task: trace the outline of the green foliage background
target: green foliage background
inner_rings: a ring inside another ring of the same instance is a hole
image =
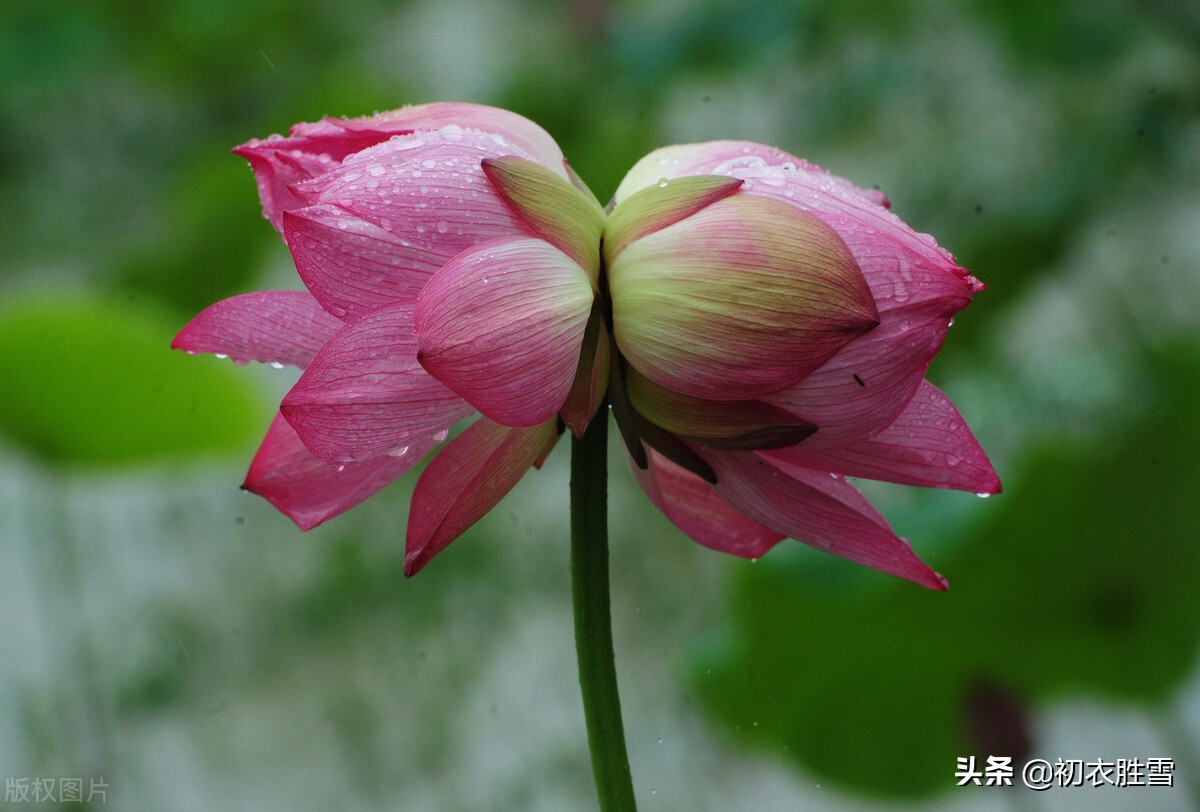
[[[400,577],[409,479],[307,537],[236,488],[289,374],[169,352],[170,337],[200,307],[247,289],[298,286],[283,245],[260,216],[251,175],[229,147],[325,115],[359,115],[408,103],[458,98],[512,108],[545,125],[601,199],[640,155],[663,143],[736,137],[776,144],[890,196],[896,213],[936,237],[991,287],[960,318],[930,376],[953,396],[999,467],[1006,492],[984,503],[969,495],[864,486],[891,521],[953,585],[937,596],[788,544],[752,566],[692,546],[652,510],[620,470],[613,471],[615,630],[638,790],[645,809],[857,809],[919,799],[959,810],[998,802],[992,790],[954,790],[954,757],[987,750],[972,726],[981,686],[1006,698],[1003,724],[1021,718],[1034,757],[1177,759],[1176,790],[1155,791],[1154,808],[1186,809],[1199,786],[1200,681],[1196,677],[1200,461],[1200,14],[1189,3],[879,2],[640,2],[281,0],[49,3],[14,0],[0,12],[0,465],[0,776],[105,776],[115,808],[258,809],[264,796],[289,809],[584,809],[592,796],[575,684],[566,578],[564,451],[415,580]],[[1087,805],[1120,810],[1135,790],[1110,790]]]

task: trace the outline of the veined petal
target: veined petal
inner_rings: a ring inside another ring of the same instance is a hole
[[[254,172],[264,216],[278,232],[282,233],[283,227],[282,219],[284,212],[305,205],[289,190],[292,184],[307,180],[336,168],[344,154],[370,145],[364,142],[356,146],[338,144],[341,154],[336,157],[328,152],[310,152],[316,146],[305,139],[277,138],[264,140],[254,139],[232,150],[246,159]]]
[[[611,265],[617,255],[635,240],[673,224],[734,193],[742,184],[741,180],[725,176],[688,176],[669,182],[665,179],[632,195],[613,210],[604,225],[604,249],[606,262]]]
[[[897,418],[874,438],[841,448],[827,449],[802,445],[763,453],[767,458],[848,475],[909,485],[950,488],[988,494],[1000,492],[1000,481],[989,460],[958,411],[947,397],[928,381],[923,381],[915,394]]]
[[[438,553],[494,507],[557,439],[556,420],[549,421],[539,426],[521,429],[507,428],[481,417],[441,450],[423,471],[414,491],[409,514],[406,550],[405,575],[415,575]]]
[[[293,521],[302,530],[308,530],[350,509],[385,487],[422,459],[434,444],[431,439],[420,441],[403,457],[384,456],[352,466],[333,467],[314,457],[282,415],[277,413],[250,467],[243,488],[263,497]]]
[[[787,171],[807,173],[814,176],[814,182],[837,187],[840,193],[856,195],[873,204],[888,207],[887,198],[881,191],[861,188],[803,159],[776,148],[748,141],[722,140],[670,146],[655,150],[642,158],[631,168],[619,186],[614,199],[619,203],[639,190],[655,185],[664,178],[668,180],[696,175],[740,175],[738,170],[772,167]]]
[[[779,201],[737,194],[712,204],[689,217],[629,244],[609,268],[615,339],[624,356],[646,377],[674,391],[705,399],[750,399],[781,390],[813,371],[850,340],[876,326],[878,319],[873,300],[855,262],[835,233],[816,218]]]
[[[574,260],[547,242],[530,237],[513,237],[490,241],[460,255],[443,267],[422,291],[416,303],[414,325],[420,348],[419,360],[432,375],[488,417],[502,425],[528,427],[548,420],[563,406],[577,370],[584,333],[595,296],[585,271]]]
[[[709,447],[742,450],[791,446],[802,441],[818,428],[813,424],[769,403],[757,400],[703,400],[678,393],[654,383],[630,367],[626,375],[626,385],[630,403],[644,417],[667,431],[694,439]]]
[[[915,555],[907,541],[896,536],[884,520],[854,488],[837,476],[775,461],[769,462],[756,453],[707,450],[700,452],[717,473],[716,491],[740,511],[754,520],[816,548],[914,582],[927,588],[945,590],[946,581]]]
[[[325,118],[319,122],[295,124],[288,137],[273,136],[266,139],[254,139],[234,149],[234,153],[246,158],[254,170],[265,217],[282,233],[282,212],[304,205],[290,192],[289,185],[318,176],[335,168],[348,156],[399,135],[411,134],[415,131],[459,127],[486,133],[512,146],[518,154],[530,155],[564,177],[568,176],[561,151],[550,135],[530,120],[509,111],[481,105],[460,103],[437,103],[408,107],[372,116],[349,119]]]
[[[405,134],[422,130],[437,130],[448,128],[451,133],[457,128],[480,132],[497,137],[510,147],[536,160],[566,179],[567,173],[561,149],[550,135],[536,123],[520,115],[504,109],[477,104],[457,102],[439,102],[405,107],[367,117],[348,119],[327,118],[321,123],[324,128],[336,128],[344,132],[362,135],[379,134],[381,141],[397,134]]]
[[[301,275],[312,292],[332,312],[353,317],[394,301],[410,301],[433,273],[461,251],[496,237],[529,234],[529,230],[497,193],[481,169],[481,160],[507,155],[513,149],[485,134],[460,130],[421,132],[391,140],[352,155],[337,169],[291,188],[309,207],[287,213],[284,232]]]
[[[224,355],[240,362],[254,361],[305,367],[320,348],[343,325],[342,321],[326,312],[310,294],[304,291],[263,291],[238,295],[211,305],[191,320],[173,340],[172,347],[192,353],[203,352]]]
[[[866,440],[877,434],[897,418],[915,393],[944,338],[949,319],[941,302],[931,301],[882,313],[879,327],[849,343],[818,369],[793,386],[768,396],[764,399],[817,425],[820,429],[805,442],[810,448],[835,449]]]
[[[651,153],[636,164],[619,186],[616,198],[619,202],[641,189],[655,185],[662,178],[671,179],[700,174],[728,175],[744,180],[743,192],[782,200],[818,216],[838,233],[858,262],[881,312],[896,306],[906,306],[933,299],[957,300],[957,304],[947,315],[967,305],[971,295],[984,287],[929,235],[916,232],[888,209],[887,197],[877,190],[863,189],[815,165],[777,149],[750,142],[718,141],[668,147]]]
[[[328,204],[318,204],[284,213],[283,232],[292,254],[298,273],[310,292],[326,310],[343,318],[352,319],[392,303],[414,301],[421,288],[445,261],[437,252],[427,252],[376,225]]]
[[[468,404],[428,374],[417,360],[417,343],[412,331],[412,304],[403,303],[384,308],[347,325],[322,348],[281,404],[281,411],[313,454],[329,464],[359,462],[387,454],[402,458],[411,449],[444,432],[474,411]]]
[[[570,183],[540,164],[521,158],[510,156],[502,158],[482,160],[482,169],[502,198],[534,234],[546,240],[573,259],[586,270],[592,286],[599,289],[600,241],[605,215],[601,207]]]
[[[642,470],[626,452],[625,457],[633,476],[652,503],[685,534],[701,545],[744,558],[758,558],[786,536],[744,515],[718,495],[708,483],[653,451],[648,451],[648,467]]]

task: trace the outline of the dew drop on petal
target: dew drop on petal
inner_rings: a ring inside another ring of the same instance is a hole
[[[434,442],[439,443],[444,441],[447,439],[449,432],[448,430],[441,430],[434,434],[432,438]]]
[[[215,353],[214,356],[218,359],[224,360],[229,358],[229,355],[224,353]]]
[[[657,184],[659,188],[664,188],[668,186],[669,182],[667,178],[663,177],[664,178],[660,178]]]
[[[449,226],[448,222],[444,220],[439,220],[436,225],[436,229],[438,233],[445,234],[449,230]]]
[[[274,369],[284,369],[284,364],[280,362],[276,361],[269,362],[270,367]]]
[[[400,458],[406,455],[409,450],[409,446],[401,446],[396,448],[392,449],[387,452],[387,456],[395,458]]]
[[[993,494],[986,492],[979,492],[975,494],[978,498],[984,499],[988,498]]]
[[[340,464],[335,467],[336,471],[340,473],[341,472],[345,471],[346,467],[346,465],[344,464]]]

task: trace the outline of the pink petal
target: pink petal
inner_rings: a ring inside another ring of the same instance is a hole
[[[330,312],[345,318],[354,318],[391,303],[414,301],[418,292],[445,260],[435,252],[426,252],[372,223],[347,214],[335,205],[320,204],[285,213],[283,220],[284,235],[294,258],[298,273],[313,296]]]
[[[373,116],[351,119],[326,118],[318,122],[297,124],[287,138],[254,139],[232,150],[248,160],[255,174],[265,215],[277,230],[282,231],[282,212],[302,205],[288,188],[292,184],[314,177],[337,167],[347,156],[394,137],[420,130],[440,129],[449,125],[483,131],[511,144],[519,153],[529,155],[566,177],[561,151],[551,137],[533,122],[509,111],[473,104],[439,103],[409,107]]]
[[[281,411],[313,454],[331,464],[359,462],[386,454],[403,457],[409,447],[419,447],[474,412],[472,407],[431,377],[417,361],[417,343],[412,331],[412,304],[398,304],[375,312],[345,326],[320,351],[281,404]]]
[[[352,119],[338,119],[326,118],[322,123],[323,127],[332,128],[359,135],[378,134],[381,141],[394,135],[421,130],[436,130],[448,127],[479,131],[499,138],[498,142],[506,142],[514,151],[507,154],[524,154],[553,170],[565,178],[568,177],[561,150],[552,137],[542,128],[529,119],[507,110],[483,105],[455,102],[444,102],[411,106],[367,117]]]
[[[881,312],[893,306],[903,306],[931,299],[957,300],[957,305],[947,315],[968,304],[971,294],[982,289],[981,285],[927,234],[919,234],[887,209],[886,198],[879,191],[865,190],[815,165],[777,149],[749,142],[720,141],[663,148],[645,157],[629,173],[618,189],[618,200],[661,179],[697,175],[726,175],[744,180],[742,192],[782,199],[822,218],[844,240],[861,267]]]
[[[351,156],[337,169],[293,187],[292,191],[311,206],[289,213],[285,220],[285,235],[299,271],[311,291],[331,313],[355,317],[392,301],[410,301],[435,271],[460,252],[489,239],[530,233],[492,186],[481,168],[481,161],[512,151],[485,134],[458,130],[449,134],[440,130],[394,139]]]
[[[999,479],[986,455],[951,401],[931,383],[923,381],[914,396],[893,423],[871,439],[839,449],[822,449],[803,443],[793,447],[763,453],[766,458],[842,474],[910,485],[958,489],[979,493],[998,493],[1001,488]]]
[[[417,300],[413,322],[420,348],[419,360],[432,375],[492,420],[507,426],[529,427],[549,420],[563,406],[577,371],[583,337],[595,297],[586,272],[577,262],[551,244],[535,238],[514,237],[488,241],[454,258],[431,279]]]
[[[819,182],[838,188],[841,194],[858,196],[875,205],[890,207],[886,197],[880,190],[863,189],[803,159],[776,148],[754,142],[722,140],[665,147],[652,151],[631,168],[619,186],[615,196],[618,203],[638,190],[656,184],[661,180],[694,175],[726,175],[740,177],[735,170],[742,168],[758,168],[767,166],[814,175]]]
[[[946,589],[946,581],[916,556],[907,541],[897,537],[884,520],[853,487],[835,475],[775,461],[770,462],[755,453],[702,450],[701,454],[717,474],[716,491],[736,508],[751,518],[814,547],[933,589]]]
[[[304,205],[290,190],[290,185],[312,178],[337,167],[344,156],[369,146],[373,141],[361,138],[346,139],[342,138],[317,140],[304,138],[283,138],[275,137],[263,140],[254,139],[234,149],[234,153],[246,158],[254,172],[264,215],[276,230],[282,233],[282,219],[284,212]]]
[[[875,303],[856,263],[837,234],[818,218],[785,203],[739,193],[714,202],[686,218],[630,243],[608,266],[614,338],[624,357],[647,378],[676,392],[709,400],[756,398],[785,389],[815,370],[856,337],[872,330],[879,323]]]
[[[635,479],[652,503],[683,532],[701,545],[744,558],[758,558],[786,536],[744,515],[718,495],[710,485],[697,476],[674,464],[661,455],[648,449],[648,468],[639,468],[626,453],[626,460]]]
[[[296,523],[301,530],[308,530],[348,510],[383,488],[418,462],[435,443],[431,441],[410,449],[410,453],[401,458],[384,456],[354,466],[332,467],[312,455],[282,415],[277,413],[249,469],[243,488],[263,497]]]
[[[254,361],[305,367],[320,348],[344,323],[326,312],[309,293],[302,291],[263,291],[239,295],[216,303],[205,309],[183,328],[172,342],[172,347],[192,353],[203,352],[225,355],[239,362]]]
[[[881,313],[881,323],[873,330],[847,344],[822,366],[799,383],[763,399],[818,425],[817,432],[803,442],[811,448],[835,449],[866,440],[880,432],[900,415],[919,386],[929,365],[942,343],[949,320],[942,302],[932,301]]]
[[[406,551],[405,575],[415,575],[439,552],[481,518],[505,496],[532,465],[544,456],[544,450],[557,439],[556,420],[531,428],[517,429],[502,427],[482,417],[443,448],[423,471],[414,491],[409,514]]]

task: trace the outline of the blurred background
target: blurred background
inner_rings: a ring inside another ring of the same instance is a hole
[[[173,333],[209,302],[252,289],[299,286],[285,248],[260,214],[251,172],[229,147],[325,115],[360,115],[427,100],[465,100],[509,107],[546,126],[602,200],[639,156],[664,143],[738,137],[777,145],[890,196],[894,212],[936,238],[991,287],[959,319],[929,376],[953,397],[998,466],[1006,491],[995,498],[863,484],[891,522],[952,584],[941,596],[786,542],[754,565],[696,547],[652,509],[612,453],[614,632],[635,782],[643,810],[942,809],[1190,809],[1200,794],[1200,607],[1200,194],[1200,9],[1185,0],[1073,3],[1018,0],[663,2],[484,0],[154,0],[66,3],[9,0],[0,11],[0,480],[0,772],[9,790],[34,777],[103,781],[104,798],[37,807],[187,810],[565,810],[594,808],[569,617],[566,448],[413,581],[401,577],[409,478],[308,535],[237,485],[293,373],[170,352]],[[991,753],[1051,760],[1174,759],[1174,787],[1054,789],[1046,793],[955,785],[956,757]]]

